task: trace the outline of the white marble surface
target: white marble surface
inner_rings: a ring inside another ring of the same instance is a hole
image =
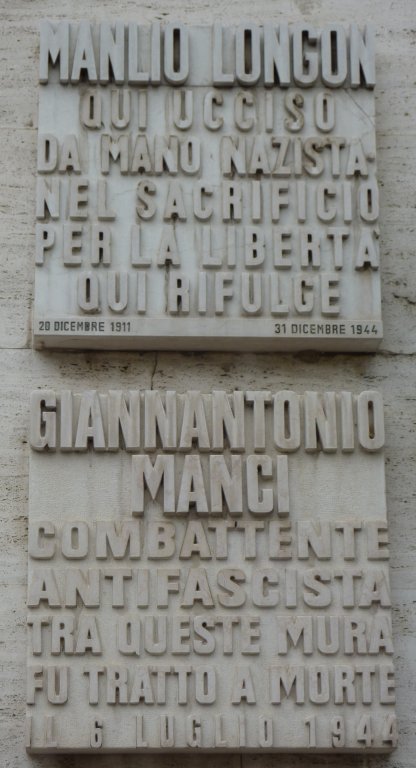
[[[340,389],[380,389],[384,396],[386,423],[386,482],[392,558],[393,622],[400,740],[398,749],[389,757],[350,756],[338,757],[281,756],[278,763],[285,768],[324,766],[340,768],[413,768],[416,754],[415,691],[416,622],[414,592],[416,526],[414,512],[415,485],[414,458],[415,405],[414,382],[416,335],[416,282],[414,266],[414,172],[416,140],[414,131],[415,97],[414,89],[415,41],[413,4],[410,0],[390,1],[351,0],[342,5],[334,0],[259,2],[255,9],[248,0],[212,3],[152,2],[138,10],[136,3],[122,1],[117,9],[121,18],[147,21],[179,18],[190,23],[210,23],[217,17],[230,24],[240,17],[256,20],[285,17],[292,21],[306,19],[319,25],[334,20],[364,24],[370,19],[377,24],[377,74],[376,103],[378,170],[381,193],[381,233],[384,340],[377,355],[353,356],[302,354],[297,355],[125,353],[39,353],[30,349],[33,274],[34,206],[36,152],[38,23],[42,17],[83,19],[86,7],[78,1],[57,4],[40,0],[33,4],[19,0],[13,6],[3,0],[2,70],[0,124],[2,138],[1,253],[0,366],[2,434],[0,464],[2,479],[1,543],[2,555],[0,570],[2,600],[0,609],[2,700],[0,715],[2,763],[6,768],[78,768],[115,766],[114,757],[63,756],[27,757],[23,744],[26,637],[25,622],[28,455],[29,392],[36,387],[71,387],[75,389],[149,387],[187,389],[281,388]],[[276,763],[275,756],[192,757],[150,756],[139,760],[147,768],[203,764],[203,768],[268,768]],[[114,3],[96,2],[93,17],[104,20],[114,16]],[[116,765],[126,768],[137,764],[137,756],[117,756]]]
[[[33,330],[35,347],[207,351],[293,351],[304,349],[359,352],[376,350],[382,337],[379,256],[379,197],[376,175],[374,96],[365,65],[360,87],[350,87],[356,67],[354,26],[341,26],[351,70],[341,87],[329,85],[323,73],[327,59],[324,43],[316,51],[316,78],[304,86],[296,81],[296,25],[289,25],[286,61],[293,73],[289,88],[266,87],[259,53],[257,85],[214,86],[217,59],[232,79],[239,72],[238,43],[242,28],[187,24],[180,27],[189,44],[189,74],[180,86],[166,85],[166,73],[158,87],[128,85],[128,72],[119,72],[118,85],[94,85],[95,72],[88,71],[89,82],[59,83],[60,67],[50,67],[39,90],[36,256]],[[45,23],[42,27],[40,59],[47,57],[46,39],[66,34],[73,44],[88,29],[98,50],[103,27]],[[258,41],[264,39],[264,68],[267,72],[267,37],[276,27],[265,19],[264,27],[250,26]],[[361,30],[368,60],[374,65],[373,25]],[[145,24],[140,33],[145,50],[152,27]],[[315,33],[324,42],[326,25]],[[260,49],[253,44],[252,62]]]
[[[136,430],[126,433],[127,449],[115,437],[116,392],[71,395],[36,391],[32,397],[29,516],[28,633],[28,747],[34,752],[82,749],[94,754],[99,720],[100,751],[166,750],[159,733],[169,717],[172,752],[200,747],[210,751],[333,751],[390,751],[397,743],[385,483],[383,405],[378,392],[347,393],[283,392],[270,399],[263,418],[251,405],[252,392],[178,393],[136,392],[128,400]],[[156,448],[152,425],[163,401],[169,403],[167,421]],[[221,414],[226,403],[236,414],[224,440]],[[329,418],[324,428],[319,416],[321,447],[317,446],[315,417],[325,408]],[[164,462],[159,489],[153,475]],[[357,643],[352,639],[358,625],[364,634]],[[50,731],[45,736],[44,717],[50,717]],[[42,419],[48,420],[44,436],[39,428]],[[94,448],[85,452],[92,431]],[[51,410],[43,416],[42,398]],[[369,438],[369,410],[372,414],[372,434]]]

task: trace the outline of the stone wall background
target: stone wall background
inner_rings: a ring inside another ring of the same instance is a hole
[[[88,7],[78,0],[1,0],[0,84],[1,187],[0,196],[0,479],[0,580],[2,591],[0,606],[0,764],[6,768],[130,768],[139,764],[145,768],[212,768],[249,768],[329,766],[336,768],[413,768],[416,764],[416,513],[415,446],[416,408],[415,375],[416,342],[415,178],[416,160],[416,4],[411,0],[259,0],[146,0],[140,5],[132,0],[97,0]],[[352,389],[379,388],[384,395],[387,436],[386,471],[390,534],[396,676],[400,740],[398,749],[390,756],[195,756],[85,756],[28,757],[23,747],[26,635],[25,631],[26,555],[28,483],[28,406],[30,390],[40,387],[62,388],[63,384],[72,388],[167,388],[185,389],[240,388]],[[34,352],[31,348],[37,103],[38,25],[40,18],[110,20],[117,16],[127,21],[182,20],[191,23],[211,23],[215,18],[231,25],[243,18],[259,22],[270,19],[304,20],[319,25],[332,21],[376,24],[378,85],[376,90],[378,171],[381,193],[381,223],[384,341],[377,355],[348,356],[307,353],[292,355],[263,354],[65,353]]]

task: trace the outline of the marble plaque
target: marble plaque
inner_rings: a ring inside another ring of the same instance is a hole
[[[375,349],[382,338],[379,259],[379,203],[376,173],[374,93],[375,63],[373,30],[335,24],[319,29],[306,25],[242,24],[238,27],[169,25],[43,23],[41,27],[36,219],[34,337],[36,347],[263,351],[307,349],[362,352]]]
[[[385,752],[397,744],[383,450],[383,408],[380,393],[265,391],[210,392],[109,391],[59,392],[37,390],[32,394],[29,529],[27,726],[26,745],[30,752],[252,751],[257,752]]]

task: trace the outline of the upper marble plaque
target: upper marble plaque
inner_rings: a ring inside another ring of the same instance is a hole
[[[41,29],[34,336],[35,346],[122,349],[256,350],[306,349],[357,351],[375,349],[382,336],[379,263],[378,197],[375,156],[374,97],[375,72],[373,31],[335,24],[319,29],[306,25],[242,24],[234,28],[169,25],[43,23]]]

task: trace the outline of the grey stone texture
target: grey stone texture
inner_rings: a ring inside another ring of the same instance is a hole
[[[0,40],[1,77],[0,126],[2,138],[1,168],[0,399],[1,436],[0,463],[2,498],[0,528],[1,545],[0,662],[1,695],[0,718],[1,765],[5,768],[105,768],[109,767],[183,768],[267,768],[277,763],[283,768],[322,766],[334,768],[414,768],[416,757],[415,693],[416,617],[415,587],[416,543],[414,444],[416,409],[414,382],[416,343],[416,273],[414,269],[414,171],[416,156],[415,26],[413,0],[346,0],[342,3],[331,0],[260,0],[255,4],[246,0],[148,2],[142,5],[126,0],[115,3],[98,0],[89,8],[77,0],[64,0],[60,5],[46,0],[1,0],[2,34]],[[51,757],[27,757],[24,748],[27,540],[29,392],[39,387],[61,389],[63,385],[76,390],[122,388],[227,389],[350,389],[355,392],[378,388],[384,396],[387,438],[386,475],[391,548],[391,572],[399,728],[399,748],[389,756],[231,756],[121,756],[55,755]],[[269,354],[69,353],[35,352],[31,349],[37,101],[38,22],[43,18],[107,20],[116,17],[145,22],[180,19],[189,23],[211,23],[215,18],[232,25],[237,19],[307,21],[320,26],[329,21],[365,23],[372,20],[377,26],[377,71],[376,104],[378,172],[381,195],[382,296],[385,339],[376,355],[323,355],[310,352],[291,355]]]

